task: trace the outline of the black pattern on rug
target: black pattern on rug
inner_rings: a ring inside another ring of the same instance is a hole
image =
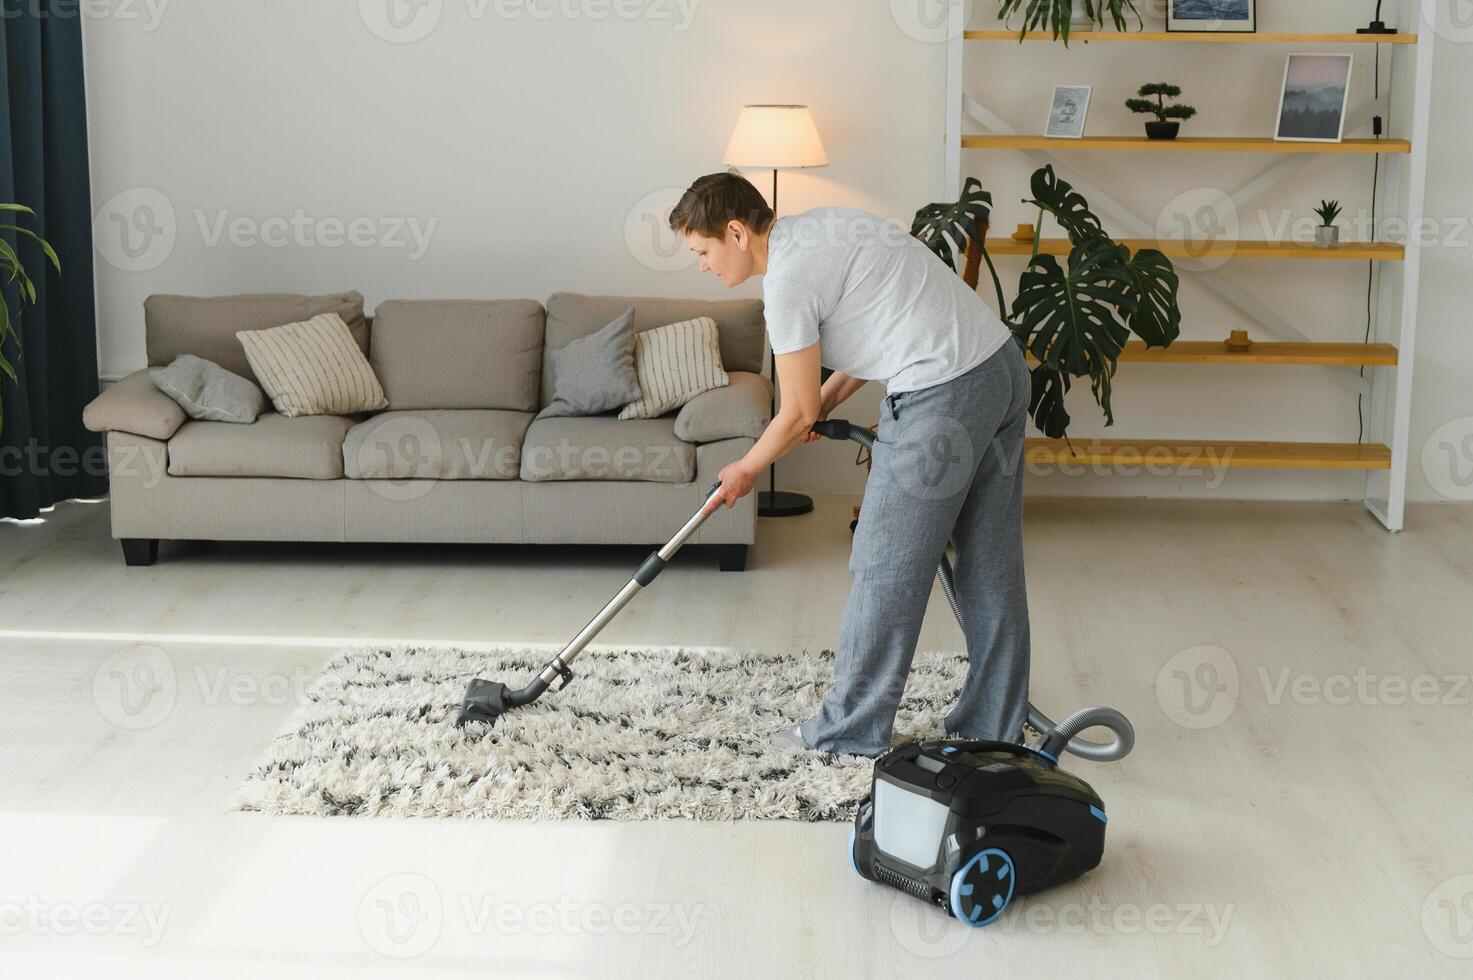
[[[241,788],[239,809],[274,814],[478,818],[512,820],[786,819],[806,821],[849,821],[870,787],[872,759],[772,748],[767,736],[812,717],[833,677],[833,651],[776,654],[746,651],[665,648],[588,650],[576,664],[578,678],[571,686],[506,714],[495,724],[453,725],[465,687],[476,676],[521,687],[540,671],[557,650],[504,649],[490,652],[413,647],[346,651],[332,661],[308,691],[306,702]],[[966,655],[955,653],[918,653],[896,723],[895,744],[938,735],[966,672]]]

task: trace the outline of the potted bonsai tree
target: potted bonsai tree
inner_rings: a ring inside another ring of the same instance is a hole
[[[1321,220],[1321,225],[1316,228],[1316,244],[1319,248],[1330,249],[1338,247],[1340,229],[1334,223],[1341,213],[1342,209],[1338,201],[1322,201],[1319,207],[1313,209]]]
[[[1193,107],[1181,104],[1166,105],[1166,99],[1177,99],[1181,94],[1181,87],[1168,83],[1147,83],[1139,89],[1137,98],[1129,98],[1124,105],[1134,113],[1156,116],[1156,122],[1148,121],[1145,125],[1148,138],[1156,140],[1176,139],[1180,129],[1180,123],[1197,115],[1197,110]]]
[[[1104,26],[1107,15],[1117,31],[1125,31],[1128,25],[1127,13],[1135,15],[1139,26],[1144,27],[1135,5],[1135,0],[1000,0],[999,18],[1009,22],[1013,14],[1021,10],[1023,14],[1023,22],[1020,28],[1020,41],[1028,31],[1042,29],[1051,31],[1055,40],[1062,40],[1067,46],[1072,29],[1088,29],[1092,26]]]

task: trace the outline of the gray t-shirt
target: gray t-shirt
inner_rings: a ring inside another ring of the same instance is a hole
[[[883,382],[891,393],[917,390],[946,382],[973,369],[1009,341],[1011,332],[970,287],[930,250],[897,225],[857,209],[821,208],[777,219],[772,228],[764,290],[767,331],[775,354],[790,353],[820,343],[822,365],[859,378]]]

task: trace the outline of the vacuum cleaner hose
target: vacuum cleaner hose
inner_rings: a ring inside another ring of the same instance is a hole
[[[1134,748],[1135,736],[1133,726],[1120,711],[1107,707],[1094,707],[1078,710],[1057,724],[1030,703],[1028,707],[1028,724],[1040,733],[1042,739],[1037,748],[1056,758],[1064,750],[1078,757],[1098,762],[1115,761],[1125,758]],[[875,440],[875,433],[844,420],[827,420],[815,424],[812,429],[823,437],[840,441],[848,439],[872,450]],[[952,565],[944,554],[938,572],[943,591],[960,626],[965,630],[965,619],[954,590]],[[1098,742],[1083,738],[1080,733],[1094,727],[1106,728],[1113,736],[1108,742]]]

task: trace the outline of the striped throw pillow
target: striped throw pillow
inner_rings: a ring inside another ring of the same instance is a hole
[[[727,386],[730,382],[722,363],[718,340],[717,324],[711,317],[702,317],[638,333],[635,337],[634,361],[641,397],[621,410],[620,420],[657,418],[679,408],[698,395],[706,391]]]
[[[386,409],[388,403],[376,376],[339,313],[318,315],[309,320],[264,330],[236,332],[253,372],[280,414],[287,417],[318,415],[342,415]]]

